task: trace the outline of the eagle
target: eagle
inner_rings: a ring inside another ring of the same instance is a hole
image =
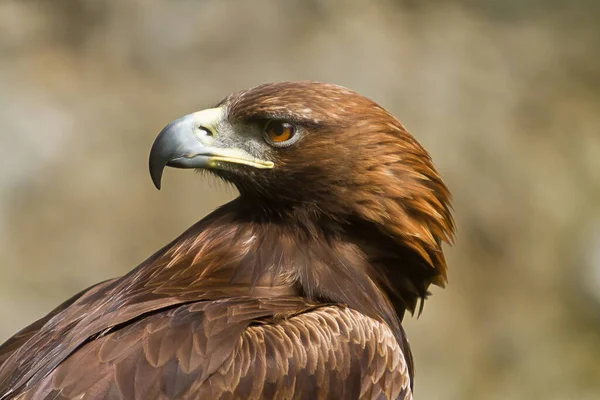
[[[452,243],[455,230],[448,191],[427,152],[390,112],[358,93],[333,84],[301,81],[264,84],[228,96],[213,107],[181,117],[167,125],[158,135],[149,154],[149,172],[158,190],[166,166],[206,171],[235,186],[240,196],[212,212],[124,276],[101,282],[73,296],[44,317],[17,333],[0,347],[0,399],[117,399],[138,400],[171,399],[412,399],[414,362],[401,322],[405,312],[420,313],[430,285],[446,285],[446,265],[442,245]]]

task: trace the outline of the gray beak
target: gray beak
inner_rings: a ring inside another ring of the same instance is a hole
[[[226,164],[233,164],[244,165],[260,169],[269,169],[274,167],[273,162],[255,158],[243,149],[243,144],[238,141],[239,147],[227,147],[221,143],[233,141],[220,140],[219,126],[223,124],[223,117],[225,112],[223,108],[213,108],[187,115],[168,124],[159,134],[152,146],[149,158],[149,172],[155,187],[160,190],[163,171],[166,166],[186,169],[209,168],[220,169]]]
[[[208,152],[206,146],[201,143],[194,131],[194,115],[190,114],[180,118],[168,124],[159,134],[152,146],[149,158],[149,169],[151,178],[156,188],[160,190],[163,171],[166,166],[178,168],[206,168],[209,164]],[[203,129],[198,130],[204,131],[206,136],[210,136],[212,134]]]

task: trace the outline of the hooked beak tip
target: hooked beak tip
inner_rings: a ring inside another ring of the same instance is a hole
[[[166,165],[161,162],[160,163],[154,162],[153,163],[154,160],[151,156],[149,164],[149,170],[151,178],[152,181],[157,190],[161,190],[161,183],[162,179],[163,171]]]
[[[154,180],[153,178],[154,187],[155,185],[156,189],[160,191],[161,189],[161,181],[159,180]]]
[[[161,190],[161,183],[163,171],[166,165],[165,159],[156,154],[157,150],[154,144],[150,152],[149,163],[149,171],[151,179],[156,189]]]
[[[193,135],[193,115],[187,115],[172,122],[163,128],[155,140],[150,151],[149,160],[149,170],[152,181],[155,187],[160,191],[163,172],[166,166],[169,165],[170,161],[182,155],[194,146],[198,146],[197,140]]]

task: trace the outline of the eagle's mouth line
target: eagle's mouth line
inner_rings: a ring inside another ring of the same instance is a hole
[[[272,161],[262,160],[254,158],[247,158],[227,156],[221,155],[201,154],[179,157],[170,161],[168,164],[173,163],[176,168],[177,161],[185,159],[190,160],[197,160],[202,159],[207,161],[209,167],[216,167],[216,162],[224,162],[234,164],[238,164],[245,165],[256,168],[261,169],[271,169],[274,167],[274,163]]]
[[[261,169],[271,169],[274,167],[274,163],[271,161],[262,160],[258,159],[249,159],[239,158],[224,156],[210,156],[209,159],[210,162],[219,161],[231,163],[241,164]]]

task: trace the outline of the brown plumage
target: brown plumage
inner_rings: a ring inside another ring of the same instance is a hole
[[[441,244],[452,239],[454,227],[449,208],[449,194],[427,153],[392,115],[371,101],[347,89],[328,84],[309,82],[285,82],[260,86],[227,97],[214,109],[186,117],[166,127],[153,147],[150,163],[152,177],[158,186],[164,164],[185,168],[205,168],[238,187],[241,196],[213,212],[128,274],[83,291],[0,346],[0,399],[195,399],[200,398],[363,399],[412,399],[412,357],[400,322],[406,310],[413,312],[419,299],[425,299],[429,284],[444,285],[447,271]],[[292,137],[278,142],[282,132]],[[271,140],[263,136],[275,131]]]

